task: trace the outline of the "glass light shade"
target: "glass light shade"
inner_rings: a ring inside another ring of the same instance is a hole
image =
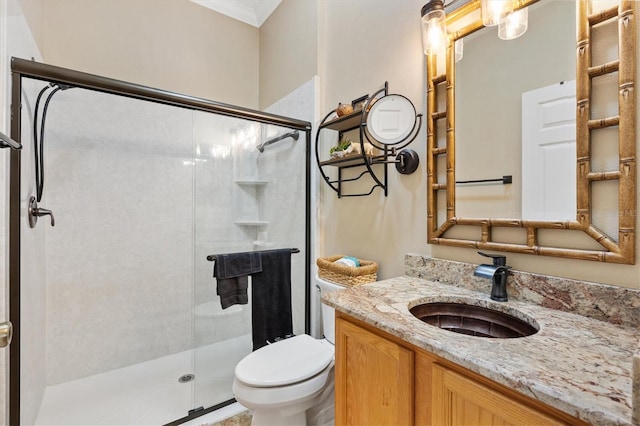
[[[423,47],[425,55],[435,54],[444,44],[446,40],[446,31],[445,14],[442,1],[440,0],[431,0],[422,8],[422,14],[421,23]]]
[[[509,12],[510,13],[513,9],[513,4],[512,0],[481,0],[481,12],[483,24],[486,27],[499,25]]]
[[[455,40],[454,46],[455,62],[459,62],[463,57],[463,48],[464,50],[463,38],[462,38]]]
[[[499,25],[498,34],[499,38],[505,40],[511,40],[519,37],[525,33],[528,27],[528,8],[523,8],[519,10],[509,13]]]

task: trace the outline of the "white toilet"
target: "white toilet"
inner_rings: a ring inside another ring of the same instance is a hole
[[[252,410],[252,426],[272,425],[307,425],[307,417],[310,424],[333,424],[334,357],[335,327],[334,309],[322,303],[324,339],[316,339],[306,334],[279,341],[256,350],[240,361],[236,367],[233,389],[236,400],[244,406]],[[315,280],[322,293],[344,289],[341,285],[323,280],[316,276]]]

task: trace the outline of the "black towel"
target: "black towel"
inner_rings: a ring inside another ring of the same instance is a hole
[[[217,281],[217,293],[220,297],[221,305],[223,309],[236,304],[248,304],[248,275],[258,272],[262,270],[260,254],[253,252],[240,253],[218,255],[215,262],[213,275]]]
[[[253,351],[267,345],[267,340],[272,342],[277,338],[292,334],[291,279],[291,249],[261,251],[262,272],[252,274],[252,327]]]

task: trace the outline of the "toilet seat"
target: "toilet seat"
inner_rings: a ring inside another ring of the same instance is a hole
[[[324,370],[333,362],[334,352],[332,345],[323,344],[320,340],[315,339],[309,335],[303,334],[265,346],[251,353],[238,363],[235,370],[235,378],[249,387],[273,387],[289,385],[301,382],[317,375]]]
[[[325,369],[315,376],[303,381],[294,384],[269,388],[246,385],[236,378],[233,381],[232,389],[236,400],[243,405],[252,409],[261,408],[275,409],[284,406],[288,406],[311,400],[321,392],[322,392],[329,382],[333,387],[333,374],[334,366],[332,361]]]

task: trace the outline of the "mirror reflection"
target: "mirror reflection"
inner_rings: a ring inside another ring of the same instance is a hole
[[[464,38],[464,56],[456,65],[456,181],[501,178],[505,175],[513,175],[513,183],[505,185],[501,183],[461,184],[456,186],[456,215],[460,217],[491,217],[545,220],[576,220],[575,146],[576,2],[542,0],[529,7],[529,24],[527,32],[516,40],[502,41],[498,36],[496,27],[484,28]]]

